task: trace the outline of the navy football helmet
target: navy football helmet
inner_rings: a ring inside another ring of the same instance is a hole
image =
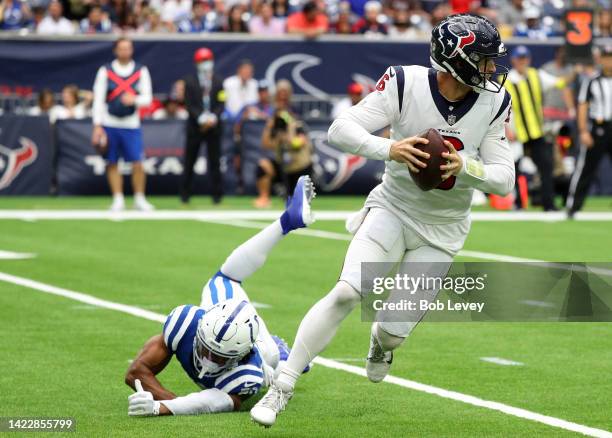
[[[458,81],[471,87],[497,93],[501,90],[508,74],[508,67],[495,64],[497,70],[493,73],[485,71],[489,60],[502,57],[507,54],[507,50],[501,40],[498,30],[492,22],[481,16],[469,14],[458,14],[449,16],[439,23],[432,31],[430,60],[432,65],[436,70],[450,73]]]

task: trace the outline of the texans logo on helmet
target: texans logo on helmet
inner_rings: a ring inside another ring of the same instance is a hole
[[[361,168],[367,163],[367,159],[363,157],[349,154],[340,151],[334,148],[327,143],[327,132],[323,131],[314,131],[309,134],[317,151],[316,158],[316,162],[314,166],[317,181],[317,185],[325,192],[336,190],[346,183],[346,182],[357,170]]]
[[[23,169],[34,162],[38,155],[38,150],[36,144],[31,140],[25,137],[21,137],[19,140],[21,147],[17,149],[10,149],[6,146],[0,145],[0,190],[1,190],[9,186],[16,178],[20,174]]]
[[[467,31],[467,34],[459,35],[452,30],[452,23],[445,23],[440,31],[440,36],[438,39],[443,49],[443,55],[448,58],[452,58],[457,55],[459,49],[476,42],[476,35],[471,31]]]

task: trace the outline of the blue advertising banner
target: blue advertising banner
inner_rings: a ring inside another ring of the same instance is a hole
[[[90,141],[92,126],[89,120],[68,120],[58,122],[56,126],[58,191],[60,195],[75,195],[108,194],[109,190],[105,175],[106,162],[93,148]],[[183,158],[185,138],[184,123],[179,121],[151,121],[143,122],[143,139],[146,157],[143,164],[147,177],[147,192],[153,194],[178,195],[181,175],[183,171]],[[207,193],[207,162],[205,156],[205,147],[202,147],[194,168],[194,193],[199,194]],[[237,179],[231,168],[226,165],[229,161],[229,150],[222,156],[221,167],[224,177],[224,186],[228,193],[234,193]],[[120,170],[125,175],[130,174],[130,165],[120,161]],[[131,192],[131,183],[129,177],[124,179],[127,192]]]
[[[53,162],[52,136],[49,122],[47,117],[25,117],[7,115],[0,117],[0,195],[45,195],[49,194],[52,180]]]
[[[266,78],[270,83],[283,78],[293,81],[296,94],[307,94],[320,99],[327,99],[330,94],[344,94],[349,83],[354,80],[366,84],[374,84],[389,65],[408,64],[429,65],[429,42],[416,42],[345,40],[328,39],[313,41],[290,39],[261,40],[253,39],[215,39],[203,35],[201,39],[135,40],[135,59],[150,68],[155,93],[168,93],[173,82],[193,71],[192,56],[197,47],[207,46],[215,52],[216,70],[224,77],[234,75],[240,59],[249,59],[254,63],[256,79]],[[48,86],[57,92],[68,83],[74,83],[85,89],[91,89],[98,68],[113,59],[112,41],[15,39],[0,40],[0,85],[17,86],[33,86],[36,91]],[[534,64],[537,66],[553,58],[554,44],[539,44],[531,46]]]

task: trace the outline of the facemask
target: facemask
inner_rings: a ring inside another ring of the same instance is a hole
[[[199,74],[210,75],[212,74],[214,66],[214,62],[212,61],[203,61],[205,62],[198,63],[196,66],[197,69]]]
[[[206,358],[202,357],[203,358],[199,358],[199,361],[201,368],[198,378],[202,378],[206,374],[214,374],[222,370],[225,367],[222,365],[220,365]]]

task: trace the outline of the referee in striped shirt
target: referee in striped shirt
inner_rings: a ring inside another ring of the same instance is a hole
[[[602,47],[600,62],[601,72],[592,79],[584,81],[580,89],[578,99],[579,105],[577,123],[580,136],[581,149],[577,162],[576,170],[571,181],[566,206],[568,210],[568,217],[573,218],[574,214],[581,209],[601,159],[606,151],[612,159],[612,43]]]

